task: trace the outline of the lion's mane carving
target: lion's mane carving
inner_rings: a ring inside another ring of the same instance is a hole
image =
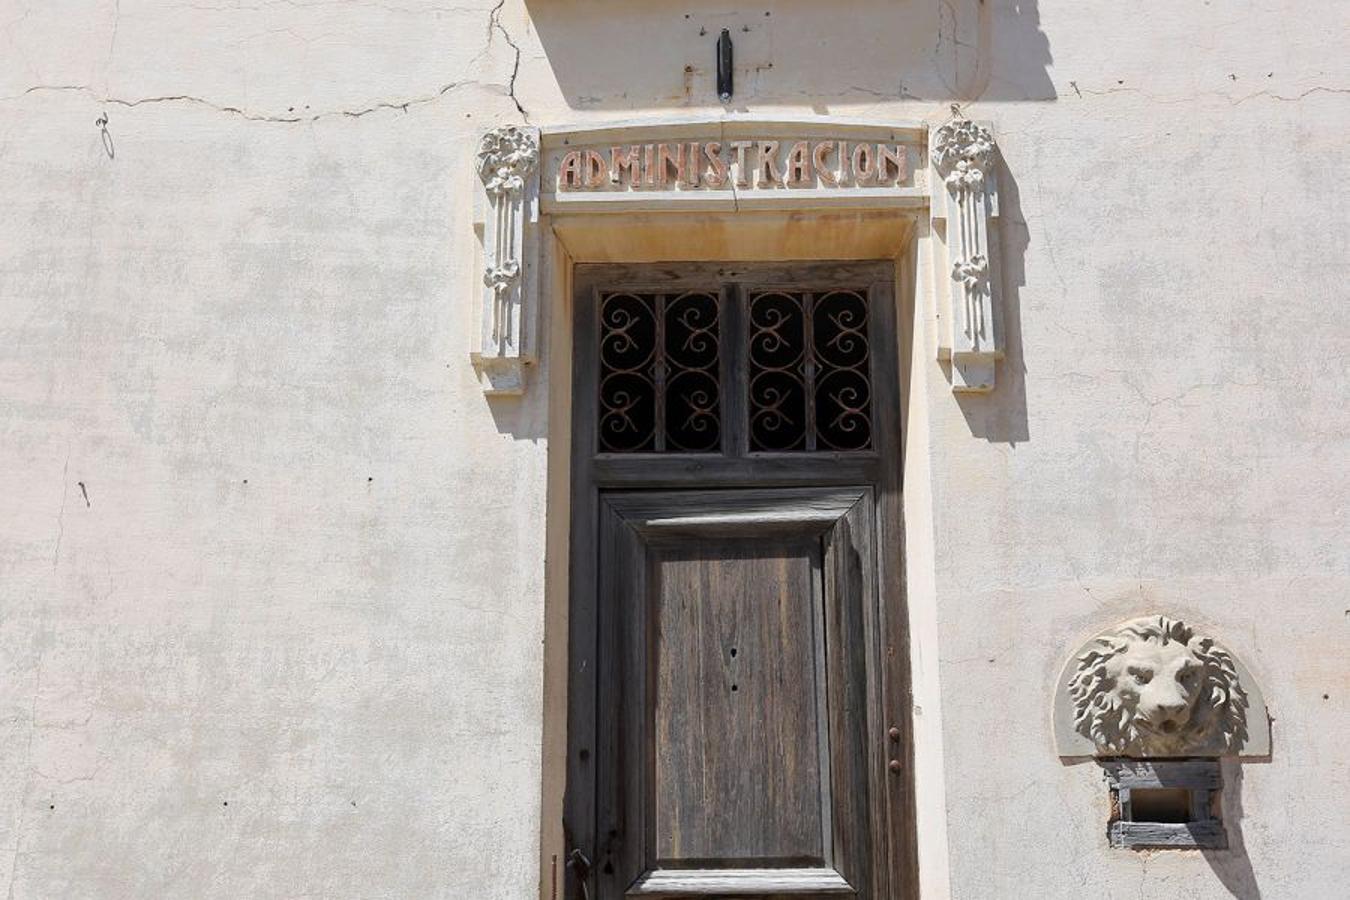
[[[1097,637],[1079,658],[1069,686],[1076,731],[1094,742],[1099,752],[1131,756],[1176,756],[1192,753],[1234,753],[1246,742],[1248,698],[1239,681],[1233,657],[1211,639],[1199,637],[1182,622],[1160,615],[1131,620]]]

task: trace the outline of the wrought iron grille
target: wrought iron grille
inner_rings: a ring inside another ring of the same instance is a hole
[[[869,312],[867,293],[855,290],[807,291],[767,290],[751,292],[748,299],[749,417],[749,446],[755,452],[821,451],[855,451],[872,448]]]
[[[719,295],[707,292],[689,292],[672,295],[620,292],[601,295],[600,328],[599,448],[603,452],[715,452],[721,449],[721,323]]]
[[[726,318],[721,295],[713,290],[672,293],[613,291],[600,293],[598,449],[604,453],[718,453],[726,442],[728,452],[844,452],[870,450],[873,445],[869,295],[866,290],[840,288],[820,291],[732,287],[728,295],[740,314]],[[728,385],[737,422],[724,422],[723,367],[735,380]]]

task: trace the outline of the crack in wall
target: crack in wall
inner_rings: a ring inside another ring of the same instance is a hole
[[[1236,106],[1262,97],[1281,102],[1298,102],[1312,95],[1321,93],[1338,94],[1350,94],[1350,88],[1318,85],[1304,90],[1293,96],[1286,96],[1267,89],[1240,96],[1236,96],[1218,91],[1205,91],[1182,97],[1164,97],[1135,87],[1117,86],[1099,90],[1083,87],[1075,81],[1069,81],[1070,86],[1080,100],[1085,96],[1101,97],[1116,94],[1136,94],[1151,102],[1163,105],[1171,105],[1194,102],[1201,97],[1213,97],[1227,101],[1231,105]],[[1057,93],[1056,99],[1066,99],[1070,95]]]
[[[62,482],[63,487],[60,507],[58,511],[57,522],[58,532],[56,538],[52,561],[53,571],[57,571],[59,560],[59,553],[64,534],[64,516],[68,491],[68,473],[70,457],[70,447],[68,443],[66,459],[63,467]]]
[[[120,0],[114,0],[113,9],[113,18],[107,56],[104,66],[104,81],[105,87],[109,82],[109,76],[115,52],[121,15],[120,10]]]
[[[20,799],[20,808],[15,830],[15,844],[11,860],[7,900],[14,900],[18,867],[20,858],[23,854],[22,845],[25,826],[28,814],[28,797],[36,768],[33,764],[33,751],[37,729],[37,711],[40,699],[43,659],[43,652],[39,649],[35,663],[35,680],[34,691],[30,709],[30,730],[26,751],[26,764],[27,770]]]
[[[477,81],[450,82],[432,94],[399,100],[379,101],[367,106],[350,109],[328,110],[310,114],[290,115],[265,114],[187,94],[173,94],[130,99],[99,95],[88,85],[38,85],[27,88],[22,94],[0,98],[0,101],[13,101],[33,93],[48,92],[75,92],[90,95],[97,104],[133,107],[165,103],[183,103],[201,106],[250,121],[291,124],[338,117],[359,118],[380,111],[395,110],[407,113],[410,108],[435,102],[448,93],[461,87],[476,85]]]
[[[387,12],[414,15],[434,12],[447,13],[482,13],[482,7],[447,6],[406,6],[378,3],[354,3],[349,0],[315,0],[315,2],[298,2],[298,0],[266,0],[260,3],[235,5],[216,5],[189,3],[178,4],[177,8],[211,12],[263,12],[280,7],[302,10],[318,9],[330,7],[362,7],[382,10]]]
[[[498,4],[489,12],[488,41],[490,46],[493,31],[499,31],[505,41],[515,54],[511,74],[506,87],[509,96],[527,124],[531,121],[528,113],[521,103],[515,92],[521,61],[521,49],[515,42],[500,20],[500,13],[507,0],[499,0]]]
[[[240,105],[222,103],[188,93],[166,94],[135,98],[125,98],[97,92],[92,84],[42,84],[30,86],[19,94],[0,97],[0,102],[14,101],[35,93],[52,92],[70,92],[87,94],[98,104],[131,108],[139,106],[166,103],[179,103],[196,105],[249,121],[284,124],[313,122],[328,118],[360,118],[375,112],[388,111],[408,112],[413,107],[432,103],[460,87],[478,85],[503,89],[525,121],[530,122],[529,114],[516,94],[522,59],[522,49],[502,22],[500,16],[506,0],[500,0],[489,12],[487,39],[489,49],[495,33],[499,33],[513,54],[510,76],[505,85],[487,85],[475,80],[452,81],[443,85],[433,93],[394,100],[380,100],[361,107],[332,109],[311,113],[267,113],[249,109]],[[105,83],[115,50],[120,3],[114,6],[114,18],[105,67]],[[438,7],[442,11],[477,12],[482,10],[460,7]],[[312,6],[325,4],[292,4],[283,1],[282,5]],[[246,9],[263,7],[239,7]]]

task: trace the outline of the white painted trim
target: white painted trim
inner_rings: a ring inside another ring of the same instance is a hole
[[[910,719],[914,748],[913,767],[919,894],[925,900],[948,900],[951,896],[951,871],[946,794],[944,741],[940,673],[940,636],[937,594],[935,512],[932,461],[940,451],[932,434],[931,398],[946,387],[932,384],[943,379],[935,362],[936,332],[941,324],[934,316],[935,297],[931,287],[934,237],[930,221],[918,220],[911,252],[897,260],[897,318],[906,341],[901,344],[901,359],[909,362],[902,374],[903,506],[905,592],[909,626],[912,705]]]
[[[645,896],[666,897],[683,896],[698,897],[713,892],[729,896],[775,894],[820,893],[856,896],[857,892],[836,870],[825,868],[808,868],[786,869],[761,868],[757,869],[703,870],[655,870],[642,876],[626,891],[627,896]]]

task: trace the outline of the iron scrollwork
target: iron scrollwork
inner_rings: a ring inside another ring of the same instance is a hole
[[[599,432],[601,450],[608,452],[640,452],[654,449],[656,420],[654,366],[656,354],[656,315],[652,298],[625,293],[614,293],[605,297],[601,307],[601,329],[600,348],[601,368]]]
[[[703,292],[688,292],[672,296],[617,292],[602,295],[600,313],[600,383],[599,450],[612,453],[653,452],[717,452],[721,444],[720,315],[718,294]]]
[[[869,308],[865,292],[842,289],[819,293],[771,290],[750,293],[748,308],[750,450],[757,452],[830,451],[859,451],[872,446],[870,356],[868,332]]]
[[[869,309],[867,291],[842,288],[817,292],[780,289],[748,290],[742,352],[746,353],[748,449],[752,452],[848,452],[872,449]],[[605,453],[715,453],[722,450],[722,326],[719,294],[699,291],[669,294],[616,291],[600,295],[599,451]]]
[[[749,340],[750,376],[749,396],[751,448],[757,451],[790,451],[806,449],[807,421],[806,311],[802,302],[803,296],[781,292],[764,292],[752,296],[749,306],[750,335]]]
[[[669,300],[665,305],[665,362],[666,366],[665,433],[667,449],[688,452],[709,452],[718,450],[720,443],[719,398],[720,390],[718,297],[705,293],[686,293]]]
[[[813,307],[814,326],[813,331],[817,371],[814,397],[817,446],[822,449],[849,451],[868,449],[871,445],[871,382],[869,374],[870,352],[867,330],[869,314],[866,296],[858,291],[839,290],[826,293],[815,300]]]

